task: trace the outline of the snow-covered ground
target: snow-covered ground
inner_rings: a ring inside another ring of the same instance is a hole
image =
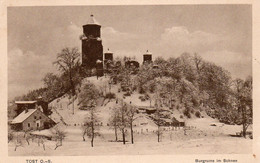
[[[87,138],[83,143],[81,127],[88,113],[89,112],[79,109],[77,98],[74,103],[74,115],[73,112],[71,99],[65,95],[65,96],[55,100],[48,105],[55,108],[51,117],[51,118],[57,122],[61,122],[61,117],[68,126],[63,126],[67,134],[62,146],[54,150],[56,142],[54,141],[45,140],[45,146],[46,150],[44,150],[42,146],[38,146],[37,140],[31,141],[30,146],[24,141],[23,146],[19,147],[14,151],[15,146],[14,142],[9,142],[9,155],[17,155],[21,156],[28,155],[47,155],[45,156],[54,155],[113,155],[160,154],[244,154],[252,152],[252,139],[246,139],[239,137],[231,137],[242,130],[242,126],[234,125],[226,125],[208,116],[202,111],[203,118],[195,118],[195,116],[190,119],[184,118],[182,119],[189,128],[184,136],[184,128],[165,128],[163,132],[163,136],[160,143],[157,142],[157,137],[156,133],[157,127],[153,122],[146,114],[140,113],[139,112],[138,117],[134,122],[134,144],[130,144],[130,134],[128,129],[126,146],[121,142],[115,142],[114,132],[107,124],[113,108],[117,105],[115,99],[109,102],[105,101],[103,106],[99,106],[97,108],[102,125],[100,128],[101,137],[95,138],[94,143],[94,147],[90,147],[90,139]],[[110,91],[115,93],[118,99],[123,99],[126,103],[130,103],[136,106],[145,106],[149,107],[150,103],[149,101],[142,102],[139,98],[140,94],[134,93],[133,95],[123,98],[124,92],[118,92],[118,85],[112,86]],[[97,80],[96,77],[91,77],[87,79],[94,83],[98,87],[104,87],[104,83],[108,83],[108,77],[102,77]],[[171,113],[178,119],[180,119],[181,111],[175,110]],[[119,140],[121,140],[121,135],[119,134]],[[105,91],[109,91],[107,86]]]
[[[128,130],[126,146],[121,142],[114,142],[115,137],[113,130],[106,126],[100,127],[101,137],[96,138],[94,141],[94,147],[90,147],[90,139],[86,139],[85,143],[82,140],[81,126],[68,126],[65,130],[67,134],[62,146],[54,150],[56,142],[45,140],[45,144],[46,150],[44,150],[42,146],[38,146],[36,139],[28,145],[25,141],[22,147],[18,147],[16,151],[14,151],[15,146],[13,142],[9,142],[9,155],[63,155],[115,155],[158,154],[247,154],[252,152],[252,140],[248,138],[247,139],[240,137],[233,137],[229,135],[241,131],[241,126],[224,125],[219,123],[215,123],[215,119],[205,118],[202,119],[194,119],[194,124],[191,129],[186,131],[186,135],[185,136],[183,128],[166,131],[163,132],[163,136],[161,142],[158,143],[156,134],[151,130],[143,130],[143,132],[138,131],[138,127],[134,127],[134,144],[130,144],[130,134]],[[214,123],[218,126],[209,126]],[[121,135],[119,135],[119,139],[121,139]],[[191,123],[191,119],[189,123]]]

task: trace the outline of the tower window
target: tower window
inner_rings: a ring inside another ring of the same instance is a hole
[[[34,120],[35,119],[38,117],[34,116]]]
[[[28,127],[30,127],[30,123],[28,123]]]
[[[41,119],[41,116],[38,118]]]

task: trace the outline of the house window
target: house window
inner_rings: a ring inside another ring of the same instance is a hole
[[[41,119],[41,116],[38,118]]]
[[[30,123],[28,123],[28,127],[30,127]]]
[[[34,116],[34,120],[35,119],[38,117]]]

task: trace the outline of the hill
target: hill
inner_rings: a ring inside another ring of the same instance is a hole
[[[242,125],[229,125],[222,123],[216,118],[209,117],[206,112],[206,107],[202,106],[189,111],[190,115],[185,114],[186,108],[178,99],[171,103],[167,100],[161,103],[161,108],[160,112],[164,123],[161,127],[162,134],[159,145],[157,142],[157,135],[158,127],[154,118],[156,107],[156,92],[151,92],[141,93],[137,90],[130,92],[122,90],[121,82],[110,84],[111,79],[109,75],[97,78],[95,77],[87,77],[82,80],[81,85],[78,85],[76,95],[72,96],[68,93],[50,102],[49,105],[53,112],[50,116],[53,120],[59,123],[58,126],[62,126],[66,136],[62,146],[54,150],[56,144],[55,141],[44,140],[45,150],[33,143],[20,149],[20,146],[14,153],[15,143],[9,143],[9,151],[10,155],[94,155],[100,155],[115,154],[119,155],[132,154],[207,154],[238,153],[250,153],[252,150],[252,139],[244,139],[235,135],[242,130]],[[83,89],[84,83],[91,82],[103,95],[98,98],[96,109],[101,123],[96,126],[101,136],[96,138],[92,149],[89,144],[90,140],[82,141],[84,123],[90,112],[82,107],[79,95]],[[135,116],[135,120],[133,124],[134,140],[135,144],[130,144],[130,130],[128,126],[126,129],[126,145],[122,146],[122,134],[118,130],[118,140],[116,143],[114,130],[110,123],[110,119],[113,114],[113,109],[118,107],[122,103],[136,107],[138,112]],[[174,122],[174,120],[185,123],[185,127],[180,127],[167,124],[167,122]],[[105,98],[108,93],[115,95],[115,98]],[[40,135],[50,131],[44,130],[36,133]],[[200,117],[196,116],[196,111],[200,111]],[[191,84],[187,80],[185,84]],[[164,81],[168,80],[166,77]],[[134,74],[132,77],[136,77]]]

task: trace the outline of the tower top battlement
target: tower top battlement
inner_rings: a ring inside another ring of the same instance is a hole
[[[96,19],[95,19],[93,14],[91,14],[89,20],[88,20],[86,25],[96,25],[101,26],[100,23],[98,23]]]

